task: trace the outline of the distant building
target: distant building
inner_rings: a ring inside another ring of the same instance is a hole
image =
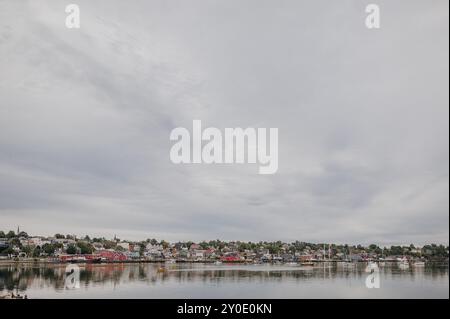
[[[191,243],[190,250],[197,250],[201,249],[200,245],[193,243],[192,245]]]
[[[281,257],[284,262],[290,262],[294,261],[294,255],[290,254],[282,254]]]
[[[9,244],[7,239],[2,239],[4,238],[0,239],[0,249],[6,248],[9,247]]]
[[[241,259],[240,255],[237,253],[227,253],[221,257],[221,260],[225,262],[233,262],[240,261]]]
[[[34,237],[30,238],[24,238],[20,239],[20,242],[22,246],[33,246],[37,247],[37,246],[41,247],[45,244],[49,244],[53,243],[49,240],[41,237]]]
[[[94,242],[93,244],[92,242],[92,246],[93,246],[95,250],[103,250],[104,248],[103,244],[99,242]]]
[[[139,252],[131,251],[127,251],[123,253],[126,257],[128,259],[138,259],[140,256]]]
[[[361,255],[357,254],[353,254],[349,255],[349,259],[353,262],[360,261],[364,258]]]
[[[205,250],[198,249],[193,251],[193,257],[196,259],[203,259],[205,256]]]
[[[96,256],[97,255],[101,258],[108,261],[123,261],[127,260],[127,256],[125,254],[118,252],[107,250],[102,250],[104,251],[100,251],[96,252]]]

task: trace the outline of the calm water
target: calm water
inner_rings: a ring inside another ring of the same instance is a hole
[[[365,272],[366,264],[361,264],[349,268],[334,264],[318,264],[312,267],[277,265],[257,265],[165,264],[166,271],[158,270],[162,264],[80,264],[80,289],[66,289],[65,284],[65,265],[0,265],[0,295],[10,292],[25,294],[30,298],[449,298],[449,276],[448,265],[428,265],[422,268],[414,267],[404,270],[394,263],[380,267],[380,289],[368,289],[365,284],[366,278],[369,274]]]

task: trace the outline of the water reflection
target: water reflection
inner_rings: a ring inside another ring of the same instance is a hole
[[[87,290],[105,286],[112,289],[132,287],[132,284],[139,283],[149,286],[160,284],[159,289],[167,282],[179,284],[170,286],[173,288],[195,284],[219,286],[223,284],[231,285],[235,283],[237,294],[240,287],[257,284],[257,287],[262,287],[266,284],[276,284],[283,288],[283,283],[325,283],[324,292],[326,297],[326,287],[335,283],[362,283],[368,274],[365,270],[367,264],[361,263],[349,266],[332,263],[319,263],[313,266],[259,265],[243,265],[183,264],[159,264],[79,264],[80,270],[80,285]],[[0,293],[13,292],[26,293],[30,290],[37,295],[39,291],[65,293],[65,265],[17,264],[19,265],[0,265]],[[425,281],[432,288],[434,282],[446,285],[448,298],[448,264],[429,264],[424,267],[411,267],[405,270],[395,263],[386,263],[380,270],[380,277],[386,282],[419,282],[422,287]],[[108,297],[108,293],[103,291],[95,297]],[[159,297],[147,294],[141,297]],[[135,292],[132,297],[137,297]]]

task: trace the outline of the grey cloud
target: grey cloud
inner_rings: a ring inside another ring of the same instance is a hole
[[[304,240],[392,244],[405,243],[448,242],[448,1],[379,1],[382,12],[381,30],[367,30],[364,25],[364,3],[354,0],[333,3],[329,1],[166,1],[77,1],[81,9],[81,29],[64,28],[65,8],[55,1],[0,1],[0,229],[15,229],[18,225],[31,233],[51,234],[58,232],[134,238],[158,237],[168,240],[236,239],[243,240]],[[176,126],[191,128],[193,119],[201,119],[204,127],[279,127],[279,169],[276,175],[260,176],[255,165],[175,165],[169,161],[170,131]]]

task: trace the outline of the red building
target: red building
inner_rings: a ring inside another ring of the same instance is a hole
[[[229,253],[221,257],[221,261],[226,262],[236,262],[241,261],[239,254],[235,253]]]
[[[103,260],[110,261],[123,261],[127,260],[127,256],[122,253],[112,251],[104,250],[102,251],[97,251],[96,254],[98,256]]]

